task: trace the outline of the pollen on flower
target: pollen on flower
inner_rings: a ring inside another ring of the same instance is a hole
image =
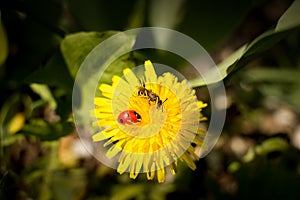
[[[123,71],[124,77],[113,76],[112,80],[112,85],[101,84],[99,88],[104,97],[94,97],[95,108],[91,114],[98,119],[94,124],[96,126],[106,127],[101,131],[92,136],[94,141],[107,141],[104,145],[110,147],[105,155],[109,158],[117,157],[118,162],[117,169],[118,173],[130,172],[130,178],[136,178],[139,173],[146,173],[147,179],[152,180],[156,174],[158,182],[164,182],[166,170],[168,166],[172,174],[176,174],[176,167],[179,159],[184,162],[193,170],[197,167],[194,162],[200,157],[195,154],[195,147],[201,147],[205,134],[203,130],[199,127],[199,122],[205,119],[199,111],[207,105],[202,102],[197,100],[195,93],[187,84],[186,80],[179,81],[175,75],[169,72],[157,76],[154,67],[150,61],[146,61],[144,73],[142,77],[137,77],[132,70],[126,69]]]

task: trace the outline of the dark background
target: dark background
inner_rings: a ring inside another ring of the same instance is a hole
[[[220,1],[150,1],[56,0],[39,1],[35,0],[0,0],[2,28],[7,33],[1,35],[0,43],[5,44],[0,50],[5,59],[0,61],[1,145],[0,186],[2,199],[166,199],[299,199],[300,179],[300,125],[299,120],[300,106],[300,67],[300,42],[299,27],[290,31],[274,44],[247,62],[224,80],[227,94],[227,115],[224,129],[213,151],[204,158],[197,162],[197,168],[194,172],[184,164],[180,164],[177,176],[168,175],[165,184],[158,184],[154,181],[146,181],[143,174],[136,180],[129,179],[128,174],[120,175],[112,169],[106,167],[80,149],[77,134],[72,123],[71,96],[74,78],[68,68],[61,51],[61,43],[66,35],[79,32],[102,32],[110,30],[123,31],[132,28],[147,26],[159,26],[173,29],[188,35],[200,43],[210,54],[216,63],[223,61],[239,47],[253,40],[261,34],[275,27],[278,20],[293,2],[288,0],[240,1],[236,0]],[[204,86],[197,90],[200,99],[209,103],[209,94]],[[32,83],[45,84],[37,89]],[[209,117],[209,108],[203,113]]]

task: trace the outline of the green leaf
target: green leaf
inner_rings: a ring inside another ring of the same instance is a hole
[[[243,46],[236,51],[224,61],[217,65],[217,67],[220,73],[219,75],[215,76],[217,70],[213,70],[207,74],[208,77],[215,77],[209,79],[208,78],[209,82],[204,82],[201,77],[190,81],[193,88],[194,87],[199,87],[208,84],[214,83],[222,80],[227,77],[230,73],[239,69],[243,67],[248,63],[257,57],[263,52],[270,48],[284,38],[290,33],[296,30],[300,25],[300,0],[295,0],[293,3],[281,17],[278,21],[276,28],[265,32],[248,44]]]
[[[94,47],[95,47],[100,43],[109,37],[119,32],[115,31],[108,31],[106,32],[81,32],[73,34],[67,35],[63,40],[61,43],[61,51],[63,55],[63,57],[66,63],[72,77],[74,78],[79,68],[86,57],[91,51]]]
[[[124,54],[126,55],[122,56],[107,67],[107,68],[103,73],[100,79],[99,80],[99,84],[102,83],[112,84],[112,78],[114,75],[121,76],[119,77],[123,76],[123,69],[128,68],[132,68],[136,66],[136,63],[131,59],[131,55],[129,54]]]
[[[54,99],[48,86],[44,84],[38,84],[34,83],[30,85],[31,89],[37,94],[46,102],[48,103],[51,108],[55,109],[57,105],[55,99]]]
[[[255,152],[259,155],[265,155],[272,152],[277,151],[283,151],[287,149],[288,148],[288,144],[281,138],[272,138],[265,140],[261,145],[257,145],[255,148]]]
[[[52,176],[50,184],[53,197],[53,199],[61,200],[70,199],[83,199],[86,187],[88,182],[85,169],[79,169],[81,168],[77,169],[73,169],[66,172],[62,171],[56,171],[52,172]]]
[[[265,32],[252,41],[247,47],[245,51],[240,59],[238,64],[237,67],[240,66],[242,66],[248,63],[259,55],[263,52],[267,50],[284,38],[287,36],[288,32],[275,32],[274,30],[270,30]]]
[[[13,135],[9,135],[4,138],[2,138],[1,142],[1,146],[4,147],[11,145],[17,142],[22,142],[20,141],[24,140],[24,136],[22,135],[17,134]]]
[[[154,0],[150,2],[149,11],[149,20],[150,26],[157,27],[161,27],[170,28],[170,29],[174,28],[182,21],[183,17],[183,13],[185,13],[184,2],[183,0],[168,0],[160,1],[158,0]]]
[[[133,34],[119,33],[116,37],[114,36],[109,40],[107,40],[90,53],[87,58],[82,65],[76,77],[76,81],[74,86],[73,99],[73,105],[75,105],[75,110],[77,118],[76,122],[79,124],[83,123],[84,124],[88,122],[90,118],[89,115],[90,115],[89,111],[94,107],[93,101],[94,95],[98,87],[98,82],[111,82],[111,78],[116,71],[118,75],[125,68],[133,66],[133,62],[127,57],[126,53],[130,52],[135,42],[136,37],[135,33]],[[72,60],[76,60],[75,56]],[[103,33],[104,36],[108,34]],[[84,56],[81,53],[80,56]],[[79,63],[80,59],[77,59]]]
[[[5,30],[3,25],[2,24],[1,18],[0,19],[0,66],[4,63],[8,55],[8,42]],[[0,18],[1,16],[1,14],[0,12]]]
[[[300,8],[300,2],[299,0],[295,0],[291,6],[289,8],[281,17],[278,21],[277,25],[275,29],[276,32],[287,30],[297,27],[300,25],[300,16],[299,12]]]
[[[239,170],[241,166],[241,163],[237,162],[238,161],[234,161],[230,163],[228,167],[228,171],[231,173],[233,173]]]
[[[281,138],[277,137],[272,138],[268,139],[267,139],[260,144],[256,145],[255,146],[250,148],[247,153],[243,156],[243,162],[250,162],[254,160],[257,154],[258,155],[266,155],[273,152],[279,151],[281,152],[286,150],[289,146],[287,142]]]
[[[72,14],[72,17],[69,21],[69,25],[74,31],[74,28],[82,30],[89,30],[98,31],[115,29],[116,30],[122,30],[132,18],[130,18],[133,11],[134,6],[139,3],[145,1],[112,1],[94,0],[90,0],[87,2],[79,0],[68,0],[67,3],[69,12]],[[145,9],[140,10],[145,17]]]
[[[245,83],[253,85],[259,92],[265,96],[271,96],[284,103],[284,104],[288,104],[294,108],[300,114],[300,104],[299,106],[300,98],[300,93],[294,91],[298,91],[300,86],[300,79],[299,81],[300,73],[300,69],[294,69],[280,68],[281,69],[274,68],[265,68],[261,67],[261,68],[245,70],[245,71],[242,75],[242,79]]]
[[[29,122],[30,123],[25,125],[21,131],[21,133],[36,136],[40,138],[42,140],[48,140],[46,141],[52,140],[56,140],[59,138],[69,134],[74,130],[74,128],[72,124],[67,122],[59,123],[51,123],[53,124],[48,123],[42,119],[34,119]]]
[[[261,82],[280,83],[300,83],[299,76],[300,78],[300,70],[296,69],[278,69],[261,67],[260,68],[247,70],[244,74],[243,79],[244,81],[252,83],[257,82]]]
[[[60,116],[62,121],[65,121],[71,113],[72,101],[72,92],[74,81],[70,74],[66,65],[60,52],[56,52],[49,60],[46,65],[42,68],[32,73],[27,77],[23,81],[24,84],[29,84],[34,86],[41,85],[38,87],[43,87],[38,89],[32,88],[36,93],[40,95],[43,101],[39,101],[35,102],[35,105],[39,105],[41,103],[50,103],[51,108],[56,108],[56,113]]]
[[[180,8],[180,15],[184,14],[184,18],[183,22],[179,26],[179,31],[184,33],[188,35],[198,41],[205,49],[209,51],[213,50],[217,47],[224,42],[224,39],[228,38],[241,23],[251,9],[257,5],[255,4],[261,4],[262,2],[247,0],[242,1],[236,0],[219,1],[217,0],[210,0],[208,1],[184,1],[182,6]],[[171,1],[170,6],[171,8],[175,1]],[[169,8],[167,8],[165,12],[168,12]]]
[[[19,113],[25,117],[24,116],[22,112],[22,114],[20,113],[20,107],[24,106],[25,107],[27,106],[24,101],[25,98],[19,94],[17,93],[15,93],[8,97],[6,101],[3,104],[0,110],[0,134],[2,138],[1,137],[0,143],[1,145],[2,139],[3,141],[6,137],[10,137],[10,125],[11,121],[17,113]]]
[[[64,61],[60,52],[56,52],[49,60],[46,65],[42,68],[32,73],[27,77],[23,80],[23,83],[28,84],[33,83],[37,83],[46,84],[53,87],[58,87],[64,89],[64,90],[67,94],[71,94],[73,86],[73,80]]]
[[[128,24],[126,29],[138,28],[143,26],[145,19],[145,15],[146,1],[138,1],[134,3],[133,10],[129,17]]]
[[[203,80],[205,79],[199,78],[190,80],[190,85],[191,83],[192,87],[197,87],[212,83],[220,81],[224,79],[233,69],[231,66],[234,66],[237,61],[243,54],[246,48],[246,45],[245,45],[241,47],[236,51],[232,54],[226,59],[217,65],[220,74],[215,78],[214,79],[210,78],[207,80],[213,80],[213,82],[209,82],[207,83]],[[216,73],[216,70],[215,70],[208,73],[207,76],[214,76],[212,75]]]
[[[125,186],[123,185],[118,185],[113,188],[113,194],[112,199],[124,200],[131,199],[138,199],[138,196],[140,199],[143,195],[145,188],[142,184],[132,184],[128,185]]]

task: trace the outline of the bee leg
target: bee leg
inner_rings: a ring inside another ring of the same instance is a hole
[[[159,99],[157,102],[157,110],[160,106],[161,108],[162,103],[161,99],[160,101]]]

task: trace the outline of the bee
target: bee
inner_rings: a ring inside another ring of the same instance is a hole
[[[149,90],[145,88],[145,85],[138,87],[138,93],[137,91],[138,96],[140,96],[148,98],[148,102],[150,105],[152,101],[153,102],[157,104],[157,108],[160,108],[162,105],[168,98],[163,101],[161,100],[159,96],[150,89]]]

